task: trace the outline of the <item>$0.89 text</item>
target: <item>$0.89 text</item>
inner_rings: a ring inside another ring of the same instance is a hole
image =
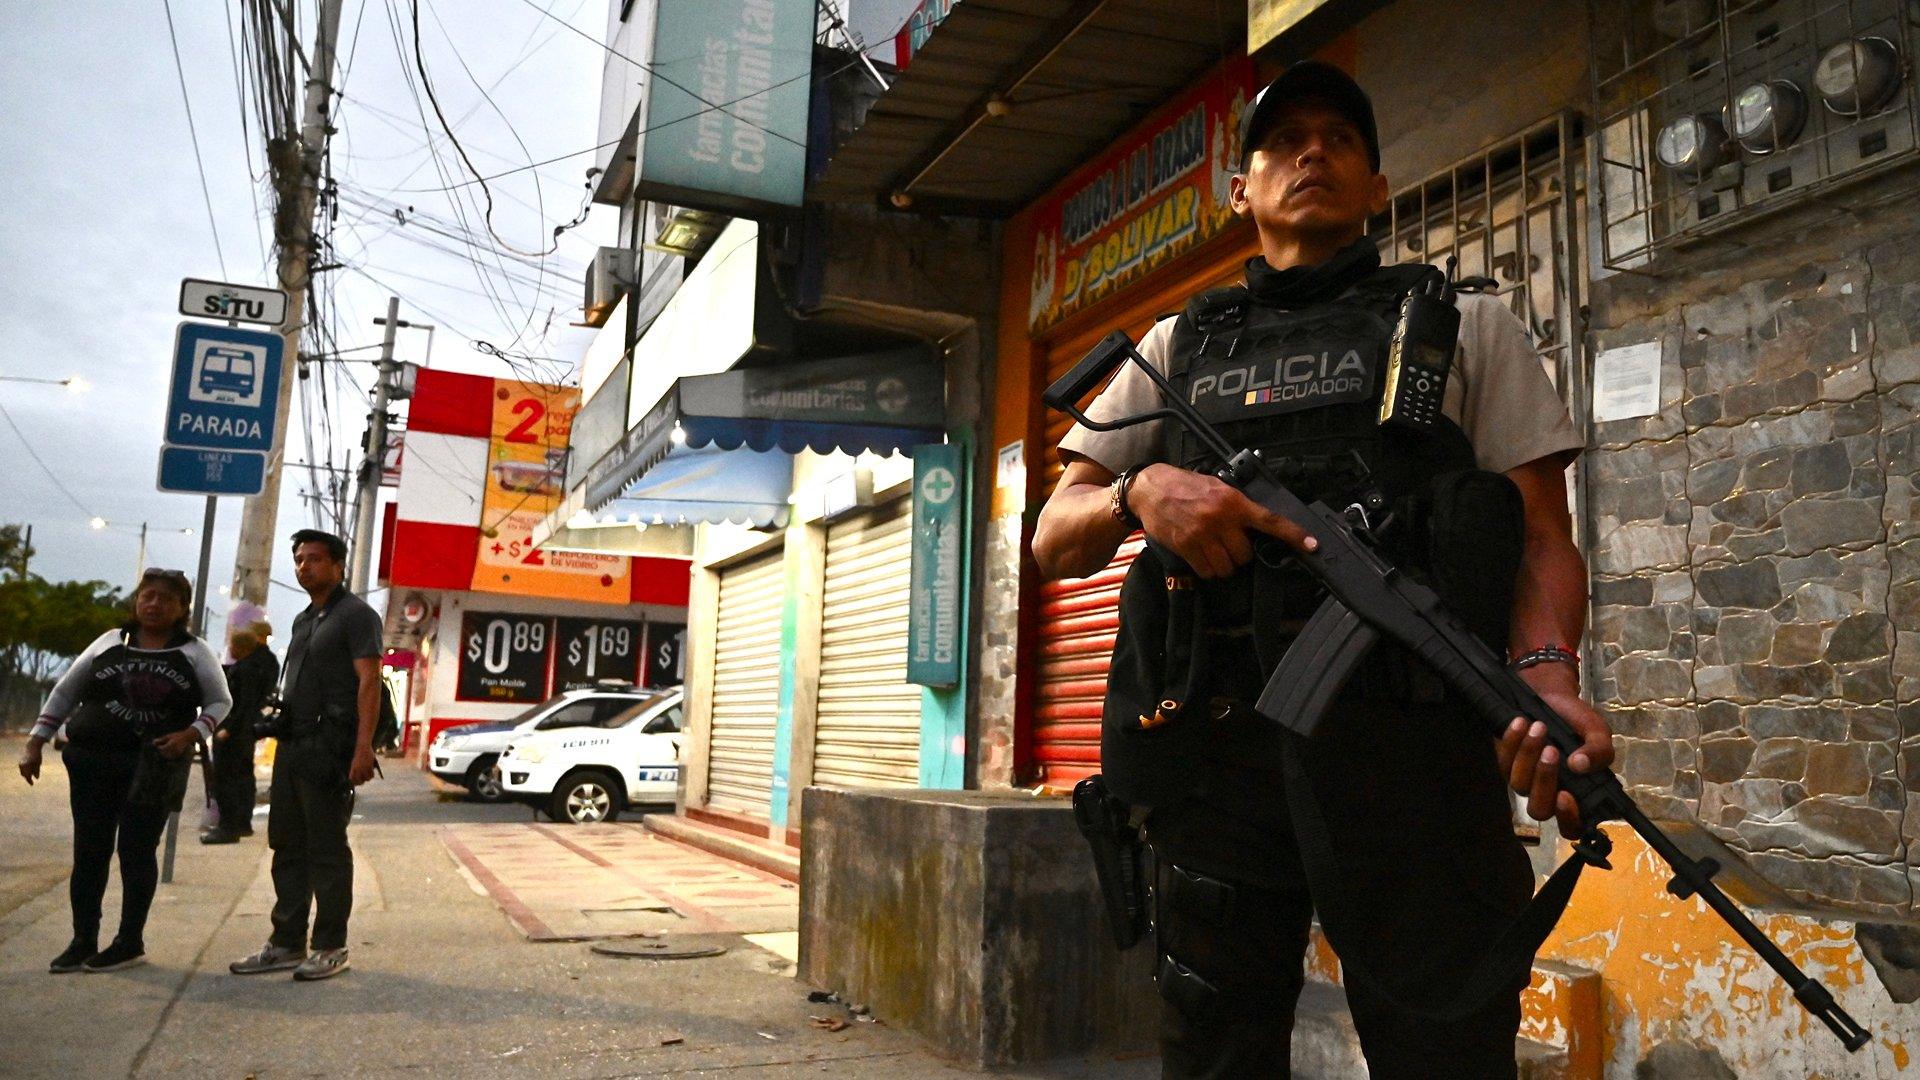
[[[468,662],[480,662],[488,672],[496,675],[506,672],[515,653],[544,652],[547,646],[547,625],[542,621],[494,619],[488,622],[483,629],[469,634],[466,645],[466,658]]]

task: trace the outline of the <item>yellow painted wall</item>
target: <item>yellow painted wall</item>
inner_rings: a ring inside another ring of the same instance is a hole
[[[1560,925],[1541,950],[1541,957],[1591,969],[1602,975],[1603,1050],[1607,1077],[1632,1080],[1636,1063],[1662,1041],[1679,1041],[1716,1050],[1739,1077],[1920,1077],[1920,1004],[1895,1005],[1853,941],[1853,924],[1752,911],[1755,923],[1810,975],[1823,981],[1849,1013],[1876,1036],[1874,1043],[1850,1055],[1823,1025],[1800,1008],[1786,985],[1697,898],[1679,901],[1666,892],[1666,867],[1637,837],[1615,828],[1614,870],[1586,872]],[[1529,1015],[1541,1004],[1530,996]]]

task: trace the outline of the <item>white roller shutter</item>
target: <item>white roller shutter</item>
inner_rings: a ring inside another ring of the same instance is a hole
[[[782,554],[779,550],[721,571],[720,580],[710,728],[708,806],[765,818],[769,812],[780,677],[780,648],[784,582]]]
[[[818,695],[812,783],[821,785],[918,787],[922,688],[906,682],[911,536],[911,499],[901,497],[888,505],[831,526],[827,537]]]

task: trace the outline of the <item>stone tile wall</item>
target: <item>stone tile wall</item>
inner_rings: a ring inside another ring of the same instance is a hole
[[[979,570],[983,581],[976,654],[978,787],[991,790],[1011,787],[1016,780],[1014,754],[1020,592],[1022,515],[1013,511],[988,520],[985,554]]]
[[[1737,247],[1680,256],[1685,266],[1656,278],[1621,275],[1595,283],[1590,348],[1599,349],[1656,340],[1662,342],[1664,411],[1657,416],[1596,425],[1589,455],[1596,695],[1616,723],[1621,775],[1658,817],[1696,818],[1797,899],[1875,917],[1916,916],[1914,854],[1920,835],[1920,529],[1913,512],[1920,402],[1920,215],[1885,202],[1839,220],[1780,222]]]

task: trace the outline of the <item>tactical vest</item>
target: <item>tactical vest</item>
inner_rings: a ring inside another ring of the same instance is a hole
[[[1258,449],[1286,485],[1305,501],[1322,501],[1370,527],[1394,564],[1429,581],[1447,603],[1496,648],[1504,648],[1523,523],[1518,492],[1505,477],[1477,470],[1472,446],[1459,426],[1444,416],[1433,434],[1378,423],[1390,339],[1403,297],[1438,271],[1424,265],[1379,267],[1335,300],[1292,311],[1260,303],[1241,285],[1197,295],[1179,316],[1170,340],[1168,380],[1235,449]],[[1123,582],[1121,624],[1104,713],[1103,768],[1116,795],[1149,806],[1205,789],[1211,761],[1271,759],[1278,727],[1251,714],[1251,701],[1325,594],[1276,541],[1257,537],[1254,562],[1224,581],[1199,581],[1151,542]],[[1397,645],[1381,644],[1360,668],[1335,706],[1436,701],[1445,693],[1435,676]],[[1184,428],[1172,439],[1173,464],[1211,473],[1223,464]]]

